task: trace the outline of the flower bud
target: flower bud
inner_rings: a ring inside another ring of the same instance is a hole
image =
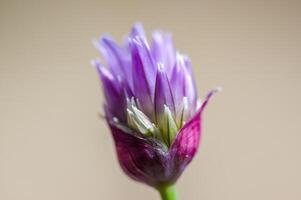
[[[137,181],[156,187],[175,183],[186,167],[192,160],[199,147],[201,135],[201,121],[202,113],[210,98],[217,90],[211,91],[202,103],[198,98],[195,83],[191,68],[190,61],[187,56],[177,53],[173,44],[171,34],[159,32],[153,34],[152,46],[149,46],[141,24],[136,24],[133,28],[124,45],[119,45],[106,35],[93,43],[103,56],[104,64],[97,60],[93,62],[99,74],[103,89],[105,100],[104,107],[106,120],[111,130],[115,143],[118,159],[121,167],[128,176]]]

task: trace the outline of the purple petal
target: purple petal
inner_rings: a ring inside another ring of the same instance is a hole
[[[101,41],[103,46],[111,56],[109,57],[114,61],[111,61],[115,64],[112,66],[114,73],[122,76],[123,77],[131,78],[131,70],[130,59],[128,54],[125,50],[125,49],[121,47],[117,44],[109,37],[102,37]]]
[[[132,72],[130,59],[128,54],[124,49],[119,46],[109,37],[102,37],[101,41],[107,55],[107,62],[109,66],[111,71],[116,78],[121,79],[127,91],[127,93],[132,93],[133,86],[132,85]]]
[[[144,40],[146,40],[146,35],[144,31],[144,29],[141,23],[136,23],[133,27],[131,32],[130,37],[133,38],[139,37],[143,39]]]
[[[112,39],[107,36],[105,36],[101,38],[102,47],[103,46],[106,52],[107,56],[106,61],[111,69],[112,73],[117,77],[120,76],[124,77],[125,75],[124,68],[123,53],[121,49]]]
[[[150,50],[146,41],[138,37],[134,39],[133,40],[133,41],[138,50],[139,55],[141,59],[144,70],[147,76],[146,75],[147,79],[150,89],[152,98],[154,94],[155,80],[154,82],[156,75],[156,67],[150,52]]]
[[[142,107],[144,112],[151,118],[153,118],[152,114],[153,110],[153,106],[152,97],[154,81],[153,82],[151,69],[154,67],[148,62],[148,57],[144,57],[147,51],[143,45],[143,41],[142,43],[137,41],[138,40],[131,40],[130,47],[131,48],[132,64],[133,89],[134,91],[135,97],[137,97]]]
[[[159,67],[156,78],[155,95],[154,100],[155,104],[155,108],[156,118],[158,123],[161,121],[160,116],[162,116],[164,112],[164,105],[167,105],[173,114],[175,114],[175,105],[171,89],[169,81],[167,76],[165,72]]]
[[[157,31],[153,33],[153,40],[152,47],[151,51],[154,58],[157,63],[163,63],[166,69],[168,76],[170,75],[173,65],[174,67],[176,56],[175,50],[174,48],[172,39],[172,35],[167,33],[164,33]]]
[[[177,55],[177,61],[174,68],[173,68],[171,76],[171,86],[173,93],[175,104],[175,105],[179,105],[183,100],[183,98],[185,95],[185,79],[184,64],[183,59],[181,55]]]
[[[183,66],[184,82],[184,96],[187,96],[189,101],[191,105],[190,107],[193,109],[197,108],[196,107],[198,94],[197,93],[197,91],[195,81],[193,76],[191,67],[189,58],[187,56],[183,56]]]
[[[105,67],[101,66],[101,64],[97,62],[95,64],[101,80],[106,101],[106,106],[107,108],[110,112],[112,116],[117,117],[120,121],[125,121],[125,107],[126,105],[125,98],[122,91],[121,91],[117,81],[115,80],[113,76]]]

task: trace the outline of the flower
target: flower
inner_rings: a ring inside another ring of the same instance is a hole
[[[104,106],[105,116],[112,133],[115,143],[119,162],[124,172],[133,179],[157,188],[163,185],[169,185],[175,183],[185,168],[191,161],[198,149],[201,135],[201,114],[210,98],[217,90],[211,91],[203,102],[199,101],[189,58],[175,51],[170,34],[157,31],[153,33],[151,46],[149,45],[141,24],[136,24],[133,28],[124,45],[119,47],[109,36],[104,36],[94,42],[95,47],[101,52],[105,62],[97,60],[92,61],[99,74],[102,84],[105,100]],[[102,63],[107,64],[106,68]]]

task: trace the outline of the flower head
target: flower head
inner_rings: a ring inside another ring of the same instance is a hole
[[[199,101],[189,58],[176,51],[173,45],[171,34],[159,32],[153,32],[151,46],[148,42],[141,24],[136,24],[122,47],[115,43],[110,37],[106,36],[94,41],[95,46],[102,54],[104,62],[94,59],[93,63],[98,71],[102,83],[105,100],[104,107],[105,115],[114,139],[120,164],[125,173],[135,180],[157,187],[160,185],[174,183],[194,156],[198,148],[201,134],[201,114],[209,99],[216,90],[211,91],[203,102]],[[107,64],[106,68],[102,63]]]

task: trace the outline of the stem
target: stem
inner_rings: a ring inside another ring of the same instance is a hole
[[[158,188],[158,189],[160,193],[161,197],[162,200],[177,200],[177,193],[174,185],[164,185]]]

